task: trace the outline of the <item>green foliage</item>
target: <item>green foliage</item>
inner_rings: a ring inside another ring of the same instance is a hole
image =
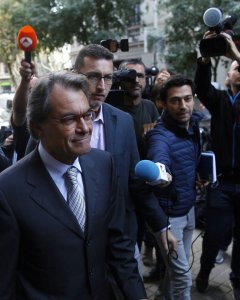
[[[166,21],[165,33],[166,35],[165,43],[167,48],[166,60],[170,69],[174,69],[175,71],[186,75],[193,76],[196,65],[196,58],[200,40],[202,39],[203,35],[208,29],[203,21],[203,15],[206,10],[211,7],[216,7],[221,8],[225,16],[233,12],[237,15],[239,15],[240,9],[239,1],[219,0],[183,0],[179,1],[173,0],[165,0],[160,2],[165,4],[167,11],[171,13],[170,17]],[[240,34],[240,19],[234,27],[235,31]],[[215,58],[214,68],[217,68],[219,58]]]
[[[125,33],[126,29],[130,24],[134,14],[134,4],[141,2],[137,0],[65,0],[0,0],[0,61],[6,63],[13,81],[14,77],[12,73],[13,66],[16,61],[16,55],[20,52],[17,47],[17,37],[19,29],[25,25],[31,25],[35,30],[39,41],[35,53],[39,52],[42,50],[47,53],[59,48],[63,47],[65,43],[72,43],[74,36],[80,44],[86,44],[92,42],[98,43],[103,39],[109,38],[118,39]]]
[[[84,44],[92,42],[99,42],[103,38],[113,38],[124,33],[134,12],[134,4],[140,2],[135,0],[123,0],[119,1],[103,0],[47,0],[21,0],[21,7],[16,11],[12,11],[12,22],[19,28],[26,24],[30,24],[36,30],[39,41],[39,49],[43,49],[46,51],[51,51],[56,48],[61,47],[66,43],[72,43],[74,37],[76,37],[77,41]]]

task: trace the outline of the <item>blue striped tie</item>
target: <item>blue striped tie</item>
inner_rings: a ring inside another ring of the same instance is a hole
[[[83,192],[80,188],[79,182],[78,182],[77,178],[78,170],[75,166],[71,166],[64,175],[67,189],[67,198],[69,205],[69,206],[76,217],[80,226],[84,233],[85,227],[86,216],[85,201],[83,193]]]

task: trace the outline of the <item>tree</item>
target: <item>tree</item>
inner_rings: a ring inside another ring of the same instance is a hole
[[[92,42],[97,43],[106,38],[118,38],[124,34],[134,15],[134,6],[141,1],[137,0],[39,0],[1,0],[0,7],[0,24],[1,28],[0,41],[0,47],[1,61],[9,65],[10,75],[12,66],[16,59],[17,49],[16,42],[18,30],[23,26],[27,24],[31,25],[36,31],[39,41],[35,53],[42,51],[49,53],[64,46],[65,43],[72,43],[74,38],[80,43],[84,44]]]
[[[130,20],[134,13],[134,7],[138,0],[123,0],[119,1],[115,0],[44,0],[21,0],[22,6],[17,11],[13,11],[13,19],[16,26],[20,27],[28,23],[36,29],[39,41],[39,49],[43,49],[49,51],[61,47],[66,43],[72,43],[74,37],[81,43],[85,43],[95,42],[99,43],[102,38],[109,38],[109,35],[118,36],[124,33],[126,29],[130,24]]]
[[[217,7],[222,9],[225,16],[233,12],[237,15],[239,15],[240,9],[239,1],[219,0],[183,0],[179,1],[171,0],[165,0],[160,3],[165,6],[170,15],[166,21],[165,32],[166,36],[165,37],[166,50],[167,52],[165,57],[170,69],[173,69],[177,72],[183,73],[186,75],[193,76],[196,66],[197,50],[198,52],[199,43],[203,36],[204,32],[208,30],[207,26],[203,23],[203,14],[209,7]],[[217,68],[221,59],[224,64],[224,59],[218,57],[212,57],[214,81],[217,81]],[[240,33],[240,21],[234,27],[235,31]]]
[[[8,70],[14,85],[16,85],[16,82],[13,73],[13,65],[16,59],[16,56],[18,52],[16,41],[17,31],[12,22],[12,10],[18,9],[18,4],[16,1],[10,0],[1,0],[0,9],[0,29],[1,27],[0,34],[0,62],[3,62],[6,66]]]

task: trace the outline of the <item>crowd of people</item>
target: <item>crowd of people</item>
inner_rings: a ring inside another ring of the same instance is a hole
[[[154,299],[179,300],[191,300],[192,275],[189,260],[190,250],[195,223],[196,183],[198,177],[198,167],[202,150],[202,141],[199,125],[202,115],[194,109],[195,94],[211,115],[211,150],[216,154],[217,182],[207,185],[206,216],[199,273],[196,279],[196,288],[201,293],[207,292],[210,274],[219,253],[229,236],[233,243],[230,280],[235,300],[240,300],[240,55],[230,35],[223,33],[229,47],[226,55],[232,62],[226,78],[226,90],[219,90],[211,84],[211,58],[201,56],[196,63],[196,73],[194,79],[162,70],[156,75],[151,99],[144,99],[143,94],[146,84],[145,64],[140,60],[132,59],[122,61],[119,70],[134,70],[137,74],[135,80],[122,79],[119,86],[124,93],[123,99],[116,108],[105,101],[111,89],[114,71],[113,54],[103,46],[92,44],[83,47],[78,54],[72,70],[49,73],[44,76],[38,76],[34,62],[22,60],[20,68],[20,82],[14,97],[10,123],[13,133],[5,137],[0,149],[0,299],[28,299],[139,300],[147,299],[143,280],[152,280],[142,270],[142,263],[153,265],[153,251],[155,247],[157,262],[150,275],[162,280]],[[150,182],[136,176],[135,167],[139,161],[144,159],[164,164],[168,177],[168,183]],[[214,34],[208,31],[203,38],[211,38]],[[145,251],[141,251],[143,241]]]

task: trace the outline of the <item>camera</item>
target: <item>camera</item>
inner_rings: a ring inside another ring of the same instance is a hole
[[[106,48],[110,51],[114,53],[118,51],[119,49],[124,52],[128,52],[129,50],[129,46],[128,39],[121,39],[119,43],[117,40],[108,39],[106,40],[102,40],[99,44]]]
[[[203,19],[204,22],[208,27],[210,31],[216,31],[216,36],[211,38],[203,39],[200,42],[199,46],[200,52],[203,57],[212,57],[226,55],[229,46],[224,36],[219,33],[225,32],[232,36],[232,38],[238,49],[240,52],[240,35],[236,34],[233,30],[234,25],[237,21],[237,17],[233,14],[228,16],[223,20],[223,14],[220,8],[213,7],[208,9],[204,12]]]
[[[136,70],[132,69],[122,69],[114,72],[113,77],[113,82],[112,87],[110,91],[106,100],[106,102],[116,107],[120,107],[124,104],[125,92],[125,91],[121,89],[121,82],[125,81],[129,82],[134,83],[136,82],[137,74]],[[150,99],[152,86],[153,84],[153,76],[157,75],[159,71],[158,67],[152,66],[154,67],[147,68],[145,69],[146,81],[146,86],[142,96],[144,98]]]

